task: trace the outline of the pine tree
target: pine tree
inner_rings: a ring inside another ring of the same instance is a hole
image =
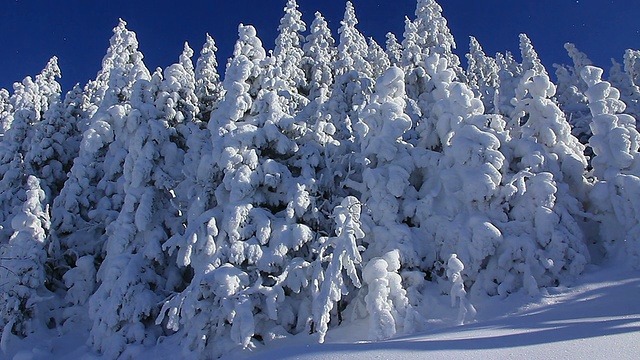
[[[515,107],[510,124],[512,129],[511,136],[515,138],[533,138],[535,142],[542,145],[551,158],[546,160],[544,169],[553,173],[557,181],[564,182],[569,185],[571,193],[583,202],[586,198],[586,181],[584,174],[587,164],[584,154],[584,146],[572,135],[570,126],[564,115],[552,98],[556,92],[556,87],[551,82],[534,49],[526,35],[521,34],[521,46],[524,74],[516,92],[514,103]]]
[[[373,38],[369,38],[368,56],[367,61],[371,64],[373,73],[371,78],[376,79],[382,75],[389,68],[391,64],[388,56],[384,50]]]
[[[387,55],[390,61],[391,65],[400,66],[402,55],[402,45],[398,42],[397,37],[392,33],[390,32],[386,34],[386,39],[387,39],[385,44]]]
[[[368,55],[368,47],[365,38],[356,27],[358,22],[353,5],[348,0],[341,26],[338,31],[340,37],[336,59],[333,65],[335,80],[330,98],[326,104],[327,110],[336,129],[336,138],[349,149],[355,141],[352,125],[358,118],[373,88],[373,70],[371,64],[367,61]]]
[[[14,92],[10,98],[10,106],[13,110],[4,123],[9,124],[9,128],[3,135],[0,145],[0,193],[1,202],[0,209],[0,243],[5,242],[10,234],[10,225],[14,209],[24,200],[25,182],[23,178],[29,175],[35,175],[34,170],[24,162],[31,151],[38,151],[31,148],[31,144],[36,135],[36,129],[51,105],[55,105],[59,101],[60,93],[60,86],[56,79],[60,76],[60,70],[57,64],[57,58],[53,57],[34,81],[30,77],[26,77],[22,82],[14,84]]]
[[[224,95],[220,78],[217,70],[218,64],[216,54],[218,50],[212,37],[207,33],[205,43],[203,46],[196,64],[195,73],[196,86],[195,93],[198,99],[199,111],[198,118],[202,121],[207,122],[212,111],[216,108],[218,103]]]
[[[566,43],[565,48],[573,61],[573,66],[568,67],[556,65],[557,89],[557,93],[556,98],[560,107],[563,111],[571,126],[573,135],[583,144],[587,144],[591,134],[589,126],[591,119],[590,113],[587,104],[587,100],[585,95],[586,85],[579,75],[584,67],[592,64],[586,55],[577,49],[575,45],[571,43]],[[591,156],[591,150],[586,147],[584,155]]]
[[[590,193],[592,212],[599,216],[601,241],[609,257],[614,260],[624,262],[636,267],[640,267],[640,242],[637,231],[640,226],[640,211],[635,200],[640,192],[640,158],[638,151],[640,144],[640,135],[636,129],[636,119],[626,114],[621,114],[626,106],[620,99],[620,93],[607,82],[601,80],[602,69],[586,65],[581,74],[583,79],[588,84],[588,89],[585,93],[589,100],[589,107],[593,116],[591,127],[593,134],[589,141],[595,155],[592,161],[594,177],[598,180]]]
[[[495,103],[499,85],[499,79],[498,74],[499,68],[495,59],[487,56],[485,54],[476,38],[472,36],[470,39],[469,52],[466,56],[468,61],[467,72],[467,77],[469,86],[474,92],[483,102],[486,113],[497,113],[495,109]]]
[[[156,342],[149,324],[157,317],[160,302],[180,285],[181,276],[172,260],[161,249],[166,240],[181,230],[179,213],[172,207],[173,189],[182,178],[181,169],[184,152],[180,147],[184,142],[175,125],[191,120],[180,111],[183,99],[177,98],[174,104],[176,108],[169,108],[163,98],[168,93],[160,89],[176,89],[176,80],[183,78],[176,75],[177,67],[188,75],[189,69],[184,53],[180,62],[165,69],[166,77],[163,81],[159,72],[155,73],[151,81],[137,80],[131,98],[131,111],[128,121],[137,121],[131,127],[135,129],[127,143],[123,172],[124,202],[116,220],[107,227],[106,256],[97,273],[97,279],[101,283],[89,302],[89,309],[93,323],[90,340],[94,347],[108,356],[115,357],[125,350],[126,344],[137,343],[146,344]],[[193,81],[186,83],[193,85]]]
[[[368,245],[365,255],[365,259],[389,257],[391,252],[396,251],[402,260],[396,259],[397,266],[389,266],[389,261],[379,262],[385,267],[384,272],[377,270],[367,273],[369,269],[375,269],[371,263],[364,269],[364,278],[369,287],[365,300],[368,305],[370,315],[374,317],[383,310],[369,306],[373,302],[392,302],[394,296],[402,298],[406,292],[402,285],[394,290],[393,296],[387,291],[389,280],[399,276],[398,271],[417,267],[420,262],[418,252],[412,240],[415,235],[411,228],[406,224],[406,219],[414,217],[418,193],[410,179],[415,170],[415,165],[412,157],[413,147],[403,140],[403,136],[412,126],[411,120],[405,112],[404,72],[393,65],[378,80],[370,103],[364,110],[361,122],[356,123],[356,128],[362,140],[360,153],[364,158],[362,202],[369,211],[361,217],[368,232],[362,241]],[[387,328],[383,331],[378,329],[375,337],[390,337],[397,331],[404,331],[405,322],[413,316],[404,299],[388,310],[394,315],[386,320],[372,321],[372,329]]]
[[[633,83],[632,79],[628,73],[623,70],[623,66],[612,59],[612,66],[609,75],[609,80],[613,86],[620,91],[620,98],[626,105],[625,113],[630,115],[637,119],[640,118],[640,89],[637,85]],[[637,128],[640,128],[637,120]]]
[[[46,194],[50,205],[52,205],[53,199],[60,193],[67,178],[67,174],[78,154],[82,135],[79,131],[77,122],[81,115],[82,110],[77,102],[76,94],[77,88],[67,93],[64,102],[58,101],[52,104],[44,114],[42,121],[34,126],[34,134],[30,141],[29,150],[25,157],[25,161],[28,165],[30,173],[41,179],[41,185]]]
[[[160,93],[157,95],[156,106],[160,108],[166,118],[171,126],[198,121],[197,120],[199,108],[198,103],[198,98],[196,94],[196,82],[194,68],[191,59],[193,55],[193,51],[186,42],[183,51],[179,58],[179,62],[168,67],[164,71],[164,80],[161,85]]]
[[[38,179],[33,176],[23,177],[21,185],[25,187],[25,199],[11,222],[13,233],[7,244],[3,242],[0,248],[0,258],[2,262],[0,268],[0,281],[3,291],[0,301],[0,324],[3,333],[11,333],[23,337],[45,327],[51,315],[44,302],[53,295],[45,286],[47,278],[45,266],[47,255],[47,233],[50,226],[48,208],[44,206],[45,196],[44,191],[40,188]]]
[[[320,12],[316,12],[314,20],[311,25],[309,34],[303,47],[304,56],[300,65],[304,71],[307,85],[308,99],[312,102],[316,102],[312,105],[317,111],[320,104],[324,103],[329,95],[329,89],[332,85],[334,81],[334,75],[331,66],[335,59],[336,54],[335,41],[332,36],[326,21]]]
[[[496,62],[499,68],[498,75],[499,83],[498,96],[498,100],[495,105],[494,103],[495,113],[507,116],[512,114],[514,107],[511,103],[511,101],[515,96],[516,89],[523,73],[522,69],[522,65],[517,63],[510,52],[506,52],[505,54],[497,53],[496,56]]]
[[[404,39],[402,45],[405,50],[403,54],[403,66],[414,68],[429,55],[438,54],[442,57],[447,59],[448,64],[453,70],[458,80],[464,82],[466,81],[466,77],[460,65],[459,58],[452,52],[456,47],[455,41],[447,25],[447,21],[442,15],[442,7],[434,0],[418,0],[415,12],[415,19],[412,21],[407,18],[405,21],[405,28]]]
[[[0,89],[0,139],[2,139],[7,131],[10,127],[12,119],[12,106],[10,102],[10,96],[9,92],[5,89]]]
[[[242,198],[221,197],[227,191],[222,180],[229,173],[226,186],[231,187],[235,169],[240,170],[234,194],[241,194],[240,186],[250,187],[249,179],[242,176],[241,171],[250,170],[247,164],[256,167],[257,152],[249,147],[258,139],[258,129],[251,121],[254,102],[262,88],[261,63],[267,56],[253,26],[239,25],[239,38],[235,45],[234,56],[229,62],[223,84],[226,95],[212,114],[208,125],[211,145],[199,147],[206,152],[199,164],[195,179],[191,178],[199,187],[192,193],[193,201],[187,213],[187,227],[183,234],[175,234],[164,246],[171,253],[176,253],[178,266],[188,266],[193,269],[193,278],[183,291],[170,298],[164,303],[158,323],[162,323],[164,316],[168,315],[166,326],[176,331],[183,327],[180,336],[184,337],[185,352],[201,353],[207,349],[212,353],[220,353],[238,345],[247,346],[255,330],[252,313],[255,304],[248,297],[249,277],[244,270],[237,266],[244,262],[246,241],[239,242],[239,227],[243,222],[242,217],[247,216],[251,205],[234,203]],[[256,251],[250,259],[258,260],[260,244],[255,243],[252,248]],[[199,286],[204,279],[213,284],[214,288],[206,289]],[[233,240],[224,240],[221,231],[228,231]],[[235,285],[223,279],[237,279]],[[204,341],[215,336],[216,342]],[[237,242],[235,249],[230,246]],[[223,325],[228,321],[230,325]]]
[[[90,254],[100,254],[106,224],[110,223],[116,218],[123,201],[121,177],[122,166],[126,153],[127,134],[134,129],[128,130],[127,121],[130,110],[128,102],[135,82],[139,79],[149,79],[150,75],[142,60],[142,54],[137,50],[138,43],[134,33],[126,29],[126,23],[121,19],[110,41],[110,46],[103,61],[103,67],[89,90],[92,103],[99,104],[89,123],[89,128],[84,132],[79,151],[61,193],[54,201],[52,212],[52,221],[57,241],[63,252],[68,252],[74,259]],[[91,234],[88,243],[82,234]]]
[[[281,19],[278,29],[279,33],[275,41],[275,46],[273,54],[275,58],[275,65],[276,71],[273,77],[275,84],[274,88],[278,90],[281,94],[283,104],[289,115],[292,115],[306,105],[307,101],[298,91],[305,87],[305,75],[302,68],[302,64],[304,53],[302,46],[304,39],[301,33],[306,30],[306,25],[302,20],[302,15],[297,9],[298,5],[296,0],[288,0],[284,10],[284,15]]]

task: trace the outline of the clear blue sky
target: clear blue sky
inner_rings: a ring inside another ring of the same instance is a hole
[[[230,55],[240,22],[255,25],[266,48],[272,48],[285,0],[235,0],[231,1],[163,0],[111,0],[107,2],[82,0],[1,0],[0,5],[0,87],[12,90],[12,83],[39,72],[51,56],[58,55],[63,74],[61,82],[66,91],[76,82],[84,83],[95,76],[100,67],[112,30],[120,17],[126,20],[130,29],[136,32],[148,68],[165,67],[176,61],[186,39],[198,55],[208,31],[214,38],[219,46],[218,59],[222,65]],[[625,48],[640,49],[640,1],[626,0],[439,0],[458,44],[458,54],[462,56],[467,51],[469,34],[476,36],[488,54],[506,50],[518,52],[518,33],[527,32],[546,66],[569,62],[563,48],[564,41],[572,41],[597,64],[608,69],[611,56],[621,61]],[[386,32],[392,31],[401,39],[405,16],[413,17],[415,0],[353,0],[360,23],[359,30],[383,43]],[[344,0],[298,0],[305,22],[310,23],[316,10],[326,16],[335,37],[344,11]]]

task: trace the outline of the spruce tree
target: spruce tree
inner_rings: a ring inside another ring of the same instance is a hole
[[[51,315],[49,308],[43,303],[55,296],[45,287],[48,275],[46,268],[48,238],[47,234],[50,224],[47,206],[43,205],[45,201],[45,194],[39,185],[39,181],[35,176],[23,176],[21,185],[25,188],[24,201],[16,212],[11,222],[13,233],[8,242],[2,242],[0,248],[0,256],[2,260],[0,268],[0,280],[3,290],[0,300],[0,324],[4,336],[9,333],[24,337],[46,327]]]
[[[411,328],[405,328],[407,321],[413,316],[406,299],[406,290],[400,285],[392,295],[381,288],[379,293],[374,283],[382,282],[385,288],[389,286],[388,278],[400,277],[398,271],[420,266],[420,256],[412,239],[416,236],[405,220],[414,217],[418,194],[410,179],[415,170],[415,165],[412,157],[413,147],[403,140],[403,135],[413,126],[410,117],[404,112],[406,104],[404,86],[404,74],[402,70],[394,66],[384,72],[377,82],[371,101],[364,110],[361,122],[356,123],[356,129],[362,139],[360,153],[364,162],[362,202],[367,211],[360,216],[367,232],[362,241],[368,246],[364,254],[366,260],[377,258],[385,258],[395,251],[401,258],[395,260],[397,266],[390,265],[385,261],[385,271],[379,274],[375,272],[367,274],[370,264],[364,271],[365,280],[369,285],[365,299],[372,319],[382,310],[369,306],[373,302],[394,302],[393,297],[405,298],[389,309],[393,316],[386,321],[372,321],[373,333],[383,331],[385,338]]]
[[[199,110],[198,117],[201,121],[207,122],[211,113],[217,106],[223,95],[223,91],[220,77],[217,70],[218,64],[216,54],[218,50],[212,37],[207,33],[205,43],[203,46],[196,64],[195,73],[195,81],[196,79],[195,91],[198,101]]]
[[[351,2],[347,2],[343,20],[338,31],[340,37],[336,59],[332,65],[334,72],[335,80],[330,98],[326,103],[327,110],[336,129],[336,137],[346,148],[345,152],[349,152],[356,140],[353,133],[352,124],[357,121],[359,115],[367,101],[373,87],[373,72],[372,65],[367,61],[368,55],[368,47],[365,38],[356,27],[358,21],[356,17],[355,10]]]
[[[568,184],[571,194],[584,202],[586,194],[586,181],[584,174],[587,164],[584,154],[584,146],[572,135],[570,126],[564,115],[552,98],[556,93],[556,87],[551,83],[545,68],[541,63],[527,36],[522,33],[520,46],[522,54],[524,74],[516,92],[514,103],[515,107],[510,123],[512,137],[525,139],[530,138],[542,146],[551,158],[545,161],[544,170],[552,172],[558,181]]]
[[[303,46],[304,54],[301,64],[305,74],[307,84],[308,99],[314,104],[310,105],[317,111],[321,105],[326,101],[329,95],[329,90],[334,81],[334,74],[331,65],[334,62],[336,54],[335,42],[327,23],[321,13],[316,12],[315,17],[310,27],[310,34],[306,36],[306,41]]]
[[[279,33],[275,41],[275,47],[273,53],[275,60],[276,71],[273,77],[275,82],[275,88],[285,96],[281,100],[288,114],[292,115],[306,105],[307,101],[303,94],[298,93],[306,86],[304,70],[302,68],[302,63],[304,55],[302,44],[304,41],[304,37],[301,33],[306,31],[306,25],[302,20],[302,14],[297,10],[298,5],[296,0],[288,0],[284,9],[285,13],[281,19],[278,29]]]
[[[29,175],[38,175],[26,160],[30,153],[34,154],[38,152],[38,148],[32,149],[32,141],[36,140],[37,130],[44,115],[52,105],[56,107],[60,97],[60,86],[56,79],[60,77],[60,70],[57,64],[57,58],[52,57],[40,74],[36,76],[34,82],[30,77],[26,77],[22,82],[14,84],[14,92],[10,98],[10,105],[13,114],[8,114],[5,124],[10,126],[3,135],[0,145],[0,195],[1,202],[0,209],[0,243],[5,242],[10,234],[12,214],[25,198],[25,177]]]
[[[5,89],[0,89],[0,139],[2,139],[7,131],[10,127],[12,119],[12,107],[10,101],[10,96],[9,92]]]
[[[396,35],[390,32],[386,34],[385,52],[386,51],[391,64],[391,65],[400,66],[401,59],[402,55],[402,45],[398,41]]]
[[[516,89],[520,81],[522,74],[522,64],[517,63],[510,52],[505,52],[505,54],[497,53],[496,56],[496,62],[499,68],[498,73],[499,84],[497,101],[494,105],[495,110],[494,112],[501,115],[510,116],[513,111],[514,107],[511,101],[515,96]]]
[[[127,130],[127,120],[130,110],[129,99],[135,82],[139,79],[149,79],[150,75],[142,60],[142,55],[137,48],[138,44],[135,34],[127,29],[124,21],[120,20],[111,39],[107,54],[103,60],[103,67],[99,72],[95,81],[89,90],[91,101],[98,106],[90,120],[88,129],[84,132],[79,151],[60,195],[55,199],[52,211],[52,227],[55,231],[56,240],[63,252],[68,252],[75,259],[92,253],[102,257],[101,251],[106,224],[110,223],[116,218],[123,200],[120,178],[126,151],[127,133],[136,129]],[[87,241],[82,234],[90,234],[91,241]]]
[[[474,92],[483,102],[486,113],[497,113],[495,103],[497,99],[497,95],[499,86],[499,80],[498,73],[499,69],[495,59],[490,57],[486,56],[482,48],[476,38],[472,36],[470,39],[469,52],[466,56],[468,61],[467,72],[467,77],[469,86]]]
[[[568,67],[556,65],[557,89],[556,98],[561,109],[570,123],[573,135],[583,144],[587,144],[591,133],[589,126],[591,119],[590,113],[587,104],[587,100],[585,95],[586,85],[580,76],[580,73],[584,67],[592,64],[586,55],[577,49],[575,45],[571,43],[566,43],[565,48],[573,61],[573,66]],[[586,147],[584,155],[591,156],[591,150]]]
[[[159,312],[158,304],[180,285],[181,276],[172,260],[161,249],[166,240],[181,230],[179,214],[171,203],[174,197],[173,189],[182,178],[181,168],[184,152],[180,147],[184,142],[176,128],[177,124],[190,120],[180,112],[182,99],[177,98],[172,109],[157,96],[166,96],[167,92],[160,89],[176,89],[176,65],[165,68],[166,77],[163,81],[160,72],[156,72],[150,82],[143,79],[136,81],[131,98],[131,112],[128,119],[133,130],[126,145],[126,154],[122,171],[124,202],[115,221],[106,227],[106,255],[97,273],[100,285],[89,301],[90,317],[93,321],[90,339],[93,347],[111,357],[117,356],[125,350],[127,344],[149,344],[155,342],[153,323]],[[188,64],[184,64],[185,57],[181,55],[181,61],[177,65],[188,74]]]
[[[630,115],[637,119],[640,119],[640,89],[633,81],[629,74],[623,69],[623,65],[612,59],[612,66],[609,72],[609,80],[613,86],[620,91],[620,98],[626,105],[625,113]],[[640,125],[636,119],[638,129]]]
[[[599,217],[601,242],[609,258],[629,264],[637,268],[640,264],[640,244],[637,231],[640,225],[640,211],[635,200],[640,192],[640,158],[638,151],[640,144],[640,135],[636,129],[636,119],[623,113],[625,106],[620,99],[620,93],[606,81],[601,80],[603,70],[592,66],[586,66],[581,73],[583,80],[588,84],[588,89],[585,93],[589,100],[589,105],[593,118],[591,125],[593,135],[589,141],[595,155],[592,160],[593,172],[596,182],[590,194],[591,202],[591,211]]]

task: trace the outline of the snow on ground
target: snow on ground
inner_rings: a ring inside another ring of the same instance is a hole
[[[551,288],[538,297],[533,298],[523,293],[514,294],[505,299],[494,297],[474,304],[479,312],[474,323],[454,327],[457,311],[448,307],[448,297],[444,296],[428,306],[432,309],[431,317],[445,320],[428,321],[427,330],[419,334],[375,342],[364,340],[368,332],[366,320],[329,330],[325,344],[316,344],[310,336],[302,335],[275,341],[256,351],[230,354],[224,359],[298,359],[302,360],[351,359],[491,359],[637,359],[640,351],[640,271],[630,271],[617,268],[591,266],[574,286]],[[24,340],[7,339],[7,352],[0,355],[1,359],[100,359],[83,345],[87,334],[80,330],[76,333],[60,337],[40,334]],[[168,340],[150,349],[130,349],[134,358],[173,359],[181,358],[181,350]]]

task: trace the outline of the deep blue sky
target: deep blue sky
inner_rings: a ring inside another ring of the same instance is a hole
[[[167,66],[176,61],[186,39],[198,55],[207,31],[214,37],[219,46],[218,59],[222,65],[230,55],[240,22],[255,25],[266,48],[272,48],[285,0],[238,0],[228,1],[206,0],[111,0],[107,2],[82,0],[0,0],[0,87],[12,90],[12,83],[39,72],[51,56],[58,55],[63,74],[61,82],[66,91],[76,82],[84,83],[95,76],[100,67],[112,30],[119,18],[126,19],[129,29],[136,32],[147,65],[150,69]],[[476,35],[488,54],[506,50],[518,53],[518,33],[527,32],[546,66],[569,62],[563,48],[564,41],[572,41],[597,64],[608,69],[611,56],[621,61],[625,48],[640,49],[640,2],[629,0],[439,0],[458,44],[458,54],[462,56],[468,48],[468,35]],[[413,17],[416,0],[353,0],[360,23],[359,30],[383,43],[386,32],[392,31],[401,39],[405,16]],[[310,25],[315,11],[321,11],[326,17],[335,36],[343,15],[345,0],[298,0],[305,22]]]

